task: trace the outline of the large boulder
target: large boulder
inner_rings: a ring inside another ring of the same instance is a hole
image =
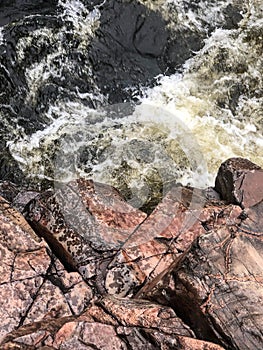
[[[263,195],[263,170],[257,165],[246,159],[242,158],[230,158],[221,165],[218,172],[216,179],[215,185],[215,189],[220,193],[221,197],[229,203],[238,204],[243,208],[247,208],[257,204],[262,201]]]
[[[88,49],[88,54],[95,79],[98,86],[105,95],[109,95],[109,102],[114,103],[118,103],[130,99],[132,88],[152,82],[156,76],[164,72],[165,68],[160,66],[159,61],[163,56],[164,49],[167,44],[169,34],[165,22],[160,13],[148,9],[142,4],[137,1],[131,1],[109,0],[100,7],[100,26]]]

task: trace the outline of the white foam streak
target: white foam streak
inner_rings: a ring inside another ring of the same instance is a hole
[[[4,29],[0,27],[0,44],[1,46],[4,42],[3,30]]]
[[[59,0],[59,4],[64,10],[62,14],[61,13],[61,18],[65,21],[71,21],[74,27],[74,32],[84,39],[85,36],[93,36],[94,31],[99,26],[99,22],[100,14],[99,10],[96,8],[92,11],[88,11],[82,2],[77,0]]]

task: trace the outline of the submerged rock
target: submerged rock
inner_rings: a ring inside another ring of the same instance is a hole
[[[162,57],[168,38],[168,33],[165,22],[160,13],[148,9],[143,5],[136,1],[129,1],[111,0],[103,3],[100,9],[101,14],[100,21],[100,26],[88,49],[88,53],[97,84],[103,93],[109,95],[109,103],[115,103],[122,102],[126,100],[130,100],[131,93],[130,89],[144,85],[152,81],[156,76],[164,71],[159,64],[158,60]]]

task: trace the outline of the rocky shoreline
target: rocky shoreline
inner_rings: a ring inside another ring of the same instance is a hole
[[[263,240],[263,169],[247,160],[240,158],[231,158],[222,164],[218,172],[214,188],[204,190],[174,185],[150,215],[130,206],[115,188],[89,180],[79,179],[40,193],[23,190],[9,182],[0,182],[0,269],[1,273],[0,294],[0,349],[182,349],[215,349],[254,350],[263,348]]]

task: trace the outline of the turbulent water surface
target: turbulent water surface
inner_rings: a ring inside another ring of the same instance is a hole
[[[263,5],[261,0],[248,0],[241,2],[234,0],[149,0],[141,1],[113,0],[99,1],[77,0],[42,1],[0,1],[0,143],[2,150],[0,161],[1,177],[18,182],[23,178],[26,183],[36,186],[47,181],[62,181],[82,176],[112,184],[122,191],[133,205],[140,207],[160,197],[172,181],[202,187],[213,184],[216,171],[221,162],[232,156],[243,156],[263,166],[263,116],[262,78],[263,74]]]

